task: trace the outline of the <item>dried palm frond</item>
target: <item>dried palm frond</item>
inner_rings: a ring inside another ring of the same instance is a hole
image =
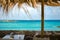
[[[46,4],[50,6],[60,6],[60,3],[59,5],[57,1],[55,2],[52,1],[54,0],[48,0]]]
[[[32,3],[31,4],[31,0],[26,0],[26,2],[30,7]]]
[[[8,0],[2,0],[2,6],[5,12],[8,12]]]
[[[0,5],[2,8],[2,0],[0,0]]]
[[[37,6],[36,0],[31,0],[32,4],[32,7],[36,7],[36,4]]]
[[[14,6],[14,0],[8,0],[8,9],[10,9],[11,7],[11,10]]]
[[[18,7],[22,7],[21,6],[24,2],[24,0],[19,0],[18,3]]]
[[[14,4],[18,3],[19,0],[14,0]]]

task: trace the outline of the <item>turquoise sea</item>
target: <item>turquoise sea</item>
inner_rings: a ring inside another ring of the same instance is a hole
[[[13,20],[11,21],[0,21],[0,30],[22,30],[35,31],[41,31],[41,20]],[[44,30],[47,31],[60,31],[60,20],[45,20],[44,25]]]

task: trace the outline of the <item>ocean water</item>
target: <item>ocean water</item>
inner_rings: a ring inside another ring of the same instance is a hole
[[[11,21],[0,21],[0,30],[22,30],[35,31],[41,31],[41,20],[13,20]],[[60,20],[45,20],[44,23],[44,30],[47,31],[60,31]]]

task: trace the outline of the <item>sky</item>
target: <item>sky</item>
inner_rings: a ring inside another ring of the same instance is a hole
[[[10,14],[7,16],[7,19],[5,14],[2,16],[2,14],[3,12],[1,11],[1,8],[0,8],[0,20],[5,20],[8,19],[8,20],[41,20],[41,7],[40,8],[38,8],[39,10],[38,10],[39,12],[38,12],[34,9],[30,7],[27,7],[27,10],[29,11],[30,15],[24,12],[24,10],[21,8],[18,10],[17,6],[14,8],[14,10],[10,10],[10,12],[9,12]],[[45,18],[45,20],[60,20],[60,6],[47,6],[45,5],[45,7],[44,7],[44,18]],[[32,19],[30,19],[31,17],[29,18],[29,16],[31,15],[32,16]],[[13,16],[11,16],[11,13]],[[20,15],[18,16],[18,14]],[[29,16],[26,15],[29,15]],[[19,13],[19,12],[21,12]],[[26,9],[25,9],[26,10]],[[20,11],[19,11],[20,10]],[[20,14],[21,13],[21,14]]]
[[[44,14],[45,20],[60,20],[60,6],[47,6],[49,7],[45,7],[44,12],[45,10],[45,16]]]

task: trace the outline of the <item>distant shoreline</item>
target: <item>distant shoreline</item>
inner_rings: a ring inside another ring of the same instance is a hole
[[[0,20],[0,24],[2,22],[41,22],[41,20],[7,20],[9,21],[4,20]],[[53,21],[57,22],[60,22],[60,20],[43,20],[46,22],[55,22]]]

